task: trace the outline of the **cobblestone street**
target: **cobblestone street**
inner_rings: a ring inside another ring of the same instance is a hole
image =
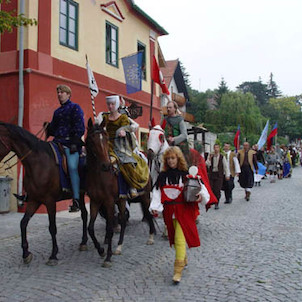
[[[142,214],[138,205],[132,205],[130,221],[126,231],[122,256],[113,256],[113,268],[103,268],[101,260],[89,237],[87,252],[81,252],[77,249],[81,239],[81,223],[80,214],[58,213],[57,219],[59,254],[59,264],[53,268],[45,264],[51,252],[51,239],[48,229],[48,217],[43,214],[36,214],[29,223],[28,232],[29,249],[35,255],[30,265],[23,265],[19,224],[22,214],[18,213],[0,214],[0,301],[115,301],[169,301],[173,302],[182,301],[302,301],[302,182],[302,168],[298,167],[294,169],[292,178],[271,183],[263,179],[261,187],[253,188],[250,202],[244,200],[244,192],[236,181],[233,203],[229,205],[224,204],[224,197],[221,198],[221,205],[219,210],[202,211],[198,226],[202,246],[188,251],[189,264],[183,275],[181,283],[177,286],[172,285],[174,251],[162,237],[159,230],[153,246],[147,246],[148,232],[147,224],[141,222]],[[96,234],[102,243],[104,235],[104,219],[98,218],[96,225]],[[157,219],[160,229],[164,229],[162,219]],[[114,235],[114,247],[116,247],[118,236]]]

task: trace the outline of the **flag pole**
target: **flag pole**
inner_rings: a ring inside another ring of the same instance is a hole
[[[96,113],[95,104],[94,97],[91,95],[92,108],[93,112],[94,119],[96,120],[97,116]]]
[[[95,122],[97,117],[96,113],[95,104],[94,97],[91,91],[91,88],[90,90],[90,95],[91,97],[92,109]],[[86,59],[86,63],[88,66],[88,58],[87,54],[85,54]],[[89,84],[89,89],[90,87],[90,82]]]
[[[154,86],[154,82],[152,78],[151,83],[151,94],[150,109],[150,126],[151,124],[152,117],[153,103],[153,96]]]

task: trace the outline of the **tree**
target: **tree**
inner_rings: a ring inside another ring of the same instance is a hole
[[[219,110],[208,111],[205,118],[206,126],[211,131],[218,133],[226,133],[231,132],[235,133],[237,129],[238,124],[240,124],[242,135],[245,137],[256,139],[253,137],[258,137],[258,133],[260,133],[262,129],[265,119],[261,114],[260,110],[255,101],[254,96],[250,93],[243,94],[242,92],[227,92],[222,97],[221,104]]]
[[[223,95],[229,92],[229,90],[225,81],[223,77],[222,77],[218,87],[216,96],[216,100],[218,104],[218,106],[220,106],[222,97]]]
[[[188,113],[190,113],[194,115],[195,121],[198,125],[199,124],[205,121],[205,116],[208,109],[207,101],[209,94],[210,93],[205,92],[205,93],[189,88],[190,104],[190,105],[187,109]]]
[[[19,26],[37,25],[37,20],[35,19],[27,18],[22,14],[17,15],[15,11],[6,11],[1,9],[0,12],[0,34],[4,33],[5,32],[10,32],[15,28]],[[11,1],[9,0],[0,0],[0,6],[3,3],[8,3]]]
[[[186,69],[181,61],[179,61],[180,67],[184,80],[186,87],[187,85],[187,90],[190,86],[191,88],[190,78],[189,80],[190,75],[189,74],[186,70]]]
[[[282,93],[279,89],[276,83],[273,79],[273,73],[270,74],[270,79],[267,85],[267,94],[269,98],[277,98],[281,96],[282,94]]]
[[[282,98],[273,98],[269,100],[267,111],[267,116],[273,123],[278,122],[278,135],[285,136],[289,136],[290,139],[300,138],[302,131],[302,118],[301,107],[296,101],[296,97],[284,97]]]
[[[268,89],[267,85],[262,83],[260,78],[259,81],[255,82],[244,82],[237,87],[238,90],[243,93],[251,93],[255,98],[258,106],[261,106],[266,105],[269,99],[268,94]]]

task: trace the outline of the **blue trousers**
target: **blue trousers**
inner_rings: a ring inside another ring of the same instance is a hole
[[[70,151],[71,150],[67,147],[64,147],[65,153],[67,158],[67,162],[69,174],[70,177],[73,194],[73,198],[75,199],[79,199],[80,197],[80,179],[78,171],[79,159],[79,153],[77,152],[71,154]]]

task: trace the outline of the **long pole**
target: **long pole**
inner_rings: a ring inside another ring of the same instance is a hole
[[[24,29],[23,25],[20,25],[19,30],[19,83],[18,104],[18,126],[23,127],[24,107],[24,83],[23,79],[24,59]],[[18,194],[22,196],[23,186],[23,166],[21,165],[19,173],[18,184]],[[21,0],[20,3],[20,14],[24,15],[25,11],[25,0]]]
[[[151,80],[151,94],[150,109],[150,125],[151,123],[152,117],[153,101],[153,96],[154,86],[154,82],[155,81]]]
[[[97,116],[96,113],[95,104],[94,97],[91,95],[92,108],[94,117],[95,121]]]

